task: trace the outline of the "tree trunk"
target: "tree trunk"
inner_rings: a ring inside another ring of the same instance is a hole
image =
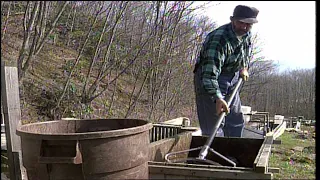
[[[24,39],[22,44],[22,48],[20,50],[18,60],[17,62],[18,66],[18,72],[19,82],[24,77],[25,71],[23,70],[24,60],[29,43],[30,36],[31,34],[36,16],[39,6],[39,1],[37,1],[33,8],[31,16],[30,20],[29,18],[28,26],[26,26],[26,25],[30,3],[29,1],[28,4],[27,3],[24,19],[25,30],[24,33]]]
[[[0,30],[2,31],[1,36],[1,40],[3,40],[4,39],[7,28],[10,15],[11,5],[11,3],[13,2],[9,1],[8,9],[4,25],[2,29]],[[1,7],[3,4],[3,2],[1,2]]]

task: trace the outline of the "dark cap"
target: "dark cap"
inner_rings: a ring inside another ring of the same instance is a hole
[[[234,8],[233,16],[231,18],[231,20],[238,20],[245,23],[256,23],[259,21],[256,18],[259,12],[259,10],[253,7],[251,7],[243,5],[239,5]]]

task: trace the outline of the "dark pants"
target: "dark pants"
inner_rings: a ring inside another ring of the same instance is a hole
[[[214,99],[210,95],[205,92],[200,82],[201,81],[200,76],[201,71],[199,70],[195,72],[194,81],[196,99],[197,111],[199,121],[201,130],[202,131],[202,135],[206,135],[210,136],[212,134],[213,128],[219,117],[216,113],[216,104]],[[241,109],[241,103],[239,93],[239,89],[230,105],[230,110],[228,115],[224,119],[220,127],[224,132],[224,136],[231,137],[241,137],[243,130],[244,126],[244,122],[243,115]],[[220,75],[218,81],[221,92],[225,100],[230,95],[238,80],[239,76],[239,72],[232,74],[224,74]]]

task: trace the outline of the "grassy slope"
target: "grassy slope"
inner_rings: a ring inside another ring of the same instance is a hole
[[[27,72],[22,86],[20,86],[20,92],[21,112],[23,124],[27,123],[51,120],[47,115],[51,108],[52,99],[44,99],[41,93],[44,91],[50,92],[51,98],[57,98],[64,86],[67,76],[64,72],[68,64],[75,62],[78,52],[61,44],[61,42],[58,37],[57,41],[57,45],[53,45],[52,42],[45,44],[39,54],[34,57]],[[118,79],[117,89],[112,110],[108,115],[108,107],[111,103],[111,98],[113,90],[113,85],[110,85],[109,89],[100,97],[99,97],[92,102],[93,112],[91,112],[92,118],[123,118],[129,106],[129,97],[134,87],[134,79],[128,75],[124,74]],[[16,64],[23,41],[23,27],[22,23],[23,15],[9,17],[10,19],[5,38],[1,42],[1,58],[10,66],[16,66]],[[90,64],[81,59],[77,67],[79,67],[78,71],[73,76],[73,82],[77,90],[81,90],[83,87],[83,78],[86,74],[87,67]],[[133,118],[146,119],[152,121],[156,121],[156,119],[148,118],[148,113],[146,113],[145,108],[148,104],[144,103],[145,98],[143,94],[139,100],[139,104],[129,118]],[[162,119],[162,121],[179,117],[184,116],[192,118],[189,111],[190,107],[183,107],[179,106],[170,116],[165,119]],[[155,115],[163,114],[163,110],[161,108],[157,108],[154,113]],[[74,110],[70,108],[63,117],[74,117],[69,115]],[[138,82],[138,88],[140,87],[142,80]],[[198,122],[192,121],[193,125]],[[134,90],[137,93],[138,89]],[[112,75],[110,81],[114,75]]]
[[[308,127],[302,127],[302,130],[306,130],[310,133],[303,138],[302,139],[302,135],[296,132],[291,132],[285,131],[279,138],[283,143],[279,145],[273,145],[273,148],[271,156],[269,160],[269,167],[275,167],[280,168],[280,174],[274,174],[274,179],[315,179],[315,158],[311,157],[315,155],[315,139],[311,137],[314,131],[314,128]],[[305,149],[301,152],[293,150],[293,148],[299,146]]]
[[[39,55],[35,56],[30,65],[30,67],[26,74],[26,77],[23,82],[23,86],[20,86],[21,97],[20,98],[22,106],[21,107],[23,124],[27,123],[51,120],[45,116],[41,107],[49,103],[41,95],[42,90],[50,91],[50,93],[56,93],[57,90],[62,90],[66,81],[67,75],[63,74],[68,62],[74,62],[78,54],[77,51],[70,48],[46,43]],[[134,87],[132,78],[125,74],[124,74],[118,79],[116,100],[114,101],[112,114],[107,115],[107,110],[104,104],[109,104],[111,99],[113,88],[111,84],[109,88],[104,94],[93,101],[94,111],[92,114],[92,118],[105,118],[110,117],[112,118],[123,117],[128,108],[129,100],[129,96]],[[2,54],[2,58],[6,61],[6,65],[12,66],[16,66],[16,62],[22,42],[22,37],[18,35],[14,35],[9,32],[7,38],[1,42]],[[73,76],[73,82],[78,90],[84,87],[78,70]],[[133,116],[140,118],[147,118],[143,106],[137,109]],[[83,77],[86,75],[85,68],[83,67],[89,64],[82,64],[80,69]],[[112,74],[110,81],[114,76]],[[74,80],[76,75],[76,83]],[[79,66],[82,62],[84,61],[80,61]],[[139,103],[143,103],[141,100]],[[69,117],[68,115],[64,117]]]
[[[34,57],[27,72],[22,86],[20,86],[20,95],[22,122],[23,124],[33,122],[45,121],[50,120],[45,114],[41,108],[43,106],[45,107],[48,102],[41,95],[43,90],[49,91],[53,93],[58,89],[63,89],[67,77],[64,73],[67,62],[74,62],[78,54],[78,52],[68,47],[50,44],[51,43],[46,43],[38,55]],[[7,66],[17,66],[16,60],[17,61],[23,40],[22,29],[22,25],[10,23],[5,38],[1,42],[1,57]],[[128,77],[119,78],[118,86],[120,87],[119,91],[124,92],[118,95],[114,105],[113,117],[123,116],[124,112],[128,103],[128,96],[127,96],[133,87],[128,83],[124,82]],[[106,113],[104,104],[106,99],[110,99],[112,90],[113,90],[111,85],[109,89],[102,96],[96,99],[93,103],[96,107],[92,118],[106,118]],[[78,77],[76,83],[76,88],[81,89],[83,85],[80,80],[78,72],[74,74]],[[82,74],[87,74],[83,70],[88,68],[81,68]]]

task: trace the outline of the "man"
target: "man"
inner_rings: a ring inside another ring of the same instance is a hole
[[[194,80],[196,99],[198,117],[202,134],[210,136],[217,121],[220,114],[224,111],[227,115],[221,125],[216,136],[241,137],[244,126],[244,121],[241,109],[241,105],[239,91],[236,94],[229,108],[225,100],[231,92],[239,79],[239,76],[243,77],[244,82],[248,80],[249,48],[251,44],[250,39],[251,35],[250,31],[253,24],[258,22],[256,18],[259,12],[256,8],[242,5],[239,5],[235,7],[233,14],[230,18],[231,22],[216,29],[208,34],[198,57],[194,72]]]

